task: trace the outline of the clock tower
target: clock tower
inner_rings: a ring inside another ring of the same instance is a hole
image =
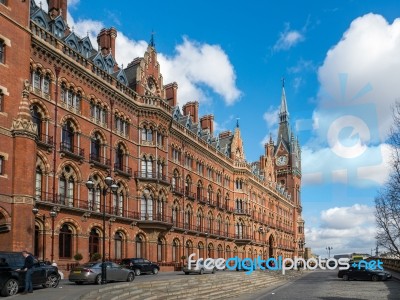
[[[303,241],[304,243],[304,222],[301,217],[302,208],[301,203],[301,197],[300,193],[301,189],[301,148],[298,140],[290,130],[289,115],[284,85],[284,80],[282,86],[281,105],[279,113],[279,125],[277,141],[274,153],[276,181],[290,197],[290,198],[293,203],[295,208],[293,212],[294,238],[296,242]],[[299,247],[297,255],[301,255],[301,250]]]

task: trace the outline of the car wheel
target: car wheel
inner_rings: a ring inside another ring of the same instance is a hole
[[[371,277],[372,281],[378,281],[379,279],[380,278],[376,275],[374,275]]]
[[[47,288],[56,288],[58,286],[59,282],[59,276],[55,275],[56,274],[52,274],[48,276],[46,281],[45,286]]]
[[[342,279],[344,280],[342,281],[348,281],[349,279],[348,275],[343,275]]]
[[[129,273],[127,278],[127,282],[132,282],[134,279],[134,275],[135,277],[134,273],[130,272],[132,273]]]
[[[185,275],[189,275],[189,272],[185,272],[184,271]]]
[[[99,285],[102,283],[102,275],[100,274],[96,276],[95,281],[96,284]]]
[[[81,281],[74,282],[78,285],[82,285],[84,283],[82,281]]]
[[[158,274],[158,270],[159,272],[158,268],[154,268],[152,271],[152,272],[154,275]]]
[[[140,276],[141,274],[141,270],[139,269],[135,269],[135,274],[136,276]]]
[[[204,271],[203,269],[200,269],[200,275],[203,275]]]
[[[1,295],[4,296],[12,296],[17,294],[19,288],[18,285],[18,281],[14,279],[9,279],[4,286],[1,292]]]
[[[217,273],[216,272],[216,268],[213,268],[212,273],[213,274]]]

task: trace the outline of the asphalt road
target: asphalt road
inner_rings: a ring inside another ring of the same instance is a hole
[[[18,297],[18,299],[37,300],[78,300],[80,296],[93,290],[98,290],[101,286],[94,284],[89,284],[77,285],[74,283],[70,282],[66,279],[62,280],[57,288],[48,288],[34,287],[34,292],[31,294],[21,295],[21,290],[17,295],[5,298],[0,297],[0,299],[13,299]],[[182,272],[161,272],[156,275],[148,275],[144,274],[139,276],[135,276],[135,278],[132,284],[139,282],[166,280],[176,279],[183,278],[189,278]],[[221,276],[225,272],[217,272],[216,275]],[[216,276],[211,274],[205,274],[201,276]],[[119,283],[108,283],[107,286],[114,285]],[[191,275],[194,276],[199,276],[197,275]]]
[[[294,281],[289,282],[277,288],[261,290],[259,292],[251,294],[245,294],[239,297],[235,296],[235,300],[261,300],[265,299],[278,300],[340,300],[348,299],[357,300],[400,300],[400,281],[392,280],[383,282],[361,281],[343,281],[337,277],[337,271],[331,271],[315,270]],[[77,285],[66,280],[62,280],[57,288],[35,288],[33,294],[22,295],[20,294],[3,299],[12,299],[16,298],[34,300],[50,300],[54,299],[65,300],[77,300],[80,296],[93,290],[99,289],[99,285],[91,284]],[[140,282],[188,278],[181,272],[162,272],[157,275],[143,275],[135,277],[133,284],[136,282]],[[223,276],[225,272],[217,272],[216,276]],[[206,274],[202,276],[215,276],[211,274]],[[118,283],[109,283],[107,285],[115,285]]]
[[[337,271],[331,271],[315,270],[295,281],[286,284],[275,289],[264,290],[256,294],[246,295],[237,298],[236,300],[262,300],[266,299],[271,300],[341,300],[347,299],[358,300],[400,300],[400,282],[395,280],[381,281],[377,282],[367,281],[347,281],[337,278]]]

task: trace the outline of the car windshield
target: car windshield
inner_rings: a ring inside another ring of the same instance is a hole
[[[129,265],[131,261],[130,259],[125,259],[123,260],[122,260],[121,264],[125,265]]]

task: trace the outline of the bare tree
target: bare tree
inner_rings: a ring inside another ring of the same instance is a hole
[[[378,231],[376,236],[378,244],[382,246],[394,254],[400,255],[400,101],[397,101],[394,106],[393,115],[394,123],[391,129],[389,141],[388,141],[392,148],[392,167],[388,180],[380,191],[375,199],[376,212],[375,212]]]

